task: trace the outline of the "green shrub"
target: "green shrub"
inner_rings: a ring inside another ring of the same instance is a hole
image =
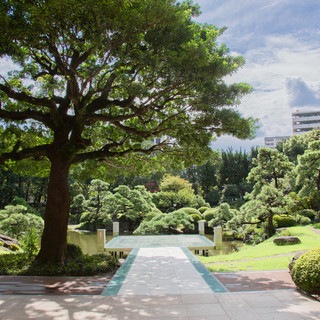
[[[306,225],[311,224],[311,219],[309,217],[305,216],[299,216],[297,222],[302,225]]]
[[[296,212],[301,216],[307,217],[311,219],[312,221],[316,216],[317,215],[315,211],[311,209],[306,209]]]
[[[20,240],[26,237],[30,230],[34,229],[40,237],[44,226],[44,222],[42,218],[34,214],[28,212],[26,207],[19,205],[8,205],[2,210],[0,210],[0,232],[10,237],[13,237]]]
[[[208,211],[207,209],[203,215],[203,217],[206,221],[210,222],[209,221],[213,219],[214,215],[214,209],[208,209]]]
[[[201,220],[202,220],[202,219],[201,215],[197,214],[193,214],[189,215],[191,216],[194,222],[195,223],[196,223]]]
[[[68,260],[75,260],[83,257],[83,253],[81,249],[78,245],[68,243],[66,249],[65,259]]]
[[[201,216],[201,214],[199,210],[193,208],[187,207],[185,207],[178,210],[182,210],[189,215],[191,215],[196,214]]]
[[[294,265],[291,271],[291,275],[293,280],[297,287],[310,294],[320,294],[320,247],[312,249],[303,254],[299,259],[295,261]]]
[[[64,265],[59,265],[49,264],[43,265],[34,260],[35,256],[31,257],[26,253],[13,253],[4,255],[0,255],[0,274],[5,275],[27,275],[50,276],[84,276],[95,275],[100,273],[104,273],[115,270],[117,267],[117,259],[113,256],[101,254],[96,254],[91,256],[87,255],[83,255],[81,251],[74,247],[69,247],[69,256],[66,260]],[[71,259],[71,255],[76,258]]]
[[[276,236],[292,236],[292,232],[291,234],[290,230],[286,229],[284,230],[283,230]]]
[[[297,223],[297,222],[293,217],[289,216],[285,216],[275,215],[273,218],[273,220],[274,226],[278,228],[287,227],[295,226]]]
[[[161,214],[162,214],[160,210],[156,211],[154,210],[150,212],[145,215],[144,219],[145,221],[149,221],[153,219],[156,215]]]
[[[211,209],[208,207],[201,207],[197,210],[202,214],[204,214],[206,210]]]

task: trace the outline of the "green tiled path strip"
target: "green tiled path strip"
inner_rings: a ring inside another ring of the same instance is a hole
[[[202,294],[212,294],[212,292],[220,293],[228,291],[204,266],[187,248],[171,247],[162,247],[158,248],[140,248],[133,249],[131,253],[113,278],[108,286],[102,293],[102,295],[116,296],[131,295],[145,295],[149,296],[165,294],[165,295]]]
[[[228,291],[218,279],[210,273],[210,271],[202,264],[200,260],[199,260],[186,248],[181,248],[185,254],[189,259],[198,272],[200,273],[203,278],[212,290],[213,292],[218,293],[223,293],[228,292]]]
[[[134,261],[139,250],[138,248],[134,248],[128,256],[125,261],[118,270],[116,274],[113,277],[106,288],[105,288],[101,294],[101,295],[106,296],[116,296],[122,285],[122,284],[126,277]]]
[[[214,243],[204,236],[202,235],[162,235],[154,236],[147,235],[143,236],[118,236],[114,238],[106,244],[105,248],[108,249],[134,248],[148,248],[171,247],[185,247],[189,248],[202,247],[213,247]]]

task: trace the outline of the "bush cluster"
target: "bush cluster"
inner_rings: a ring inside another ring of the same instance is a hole
[[[74,245],[67,245],[67,251],[64,265],[59,265],[49,264],[43,265],[34,260],[35,256],[30,257],[30,255],[26,253],[15,253],[3,255],[0,255],[0,274],[5,275],[27,275],[50,276],[90,276],[115,270],[117,267],[117,260],[115,257],[103,254],[88,255],[84,255],[79,247]]]
[[[297,222],[293,217],[289,216],[285,216],[275,215],[273,218],[273,222],[275,227],[279,228],[286,227],[296,226]]]
[[[316,248],[308,251],[299,257],[295,262],[292,268],[291,273],[292,278],[297,287],[310,294],[320,294],[320,247]]]

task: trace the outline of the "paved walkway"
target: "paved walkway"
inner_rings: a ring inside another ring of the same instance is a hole
[[[138,295],[181,294],[210,294],[213,292],[226,292],[228,291],[200,262],[188,249],[176,247],[165,247],[163,248],[143,248],[137,249],[127,258],[129,265],[123,265],[114,277],[102,295]]]
[[[16,296],[5,295],[0,297],[0,320],[24,320],[28,319],[51,320],[122,320],[127,319],[134,320],[138,319],[167,320],[175,319],[194,320],[320,320],[320,303],[293,290],[275,290],[266,292],[234,293],[224,293],[167,295],[151,296],[136,295],[124,296],[43,296],[20,295]]]
[[[302,294],[294,289],[244,292],[229,292],[227,288],[202,265],[199,260],[192,255],[187,248],[138,248],[133,250],[101,295],[0,295],[0,320],[23,320],[27,319],[52,320],[89,320],[152,319],[223,320],[320,320],[320,302]],[[96,284],[100,286],[100,279]]]

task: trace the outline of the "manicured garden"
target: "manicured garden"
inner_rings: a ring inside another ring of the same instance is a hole
[[[306,227],[297,226],[295,227],[290,227],[285,230],[285,234],[299,237],[302,243],[293,245],[284,245],[280,246],[273,243],[273,239],[279,236],[279,233],[261,243],[256,245],[245,245],[241,247],[240,251],[227,255],[222,255],[207,257],[199,257],[202,263],[206,264],[210,271],[225,271],[248,270],[265,270],[288,269],[288,266],[292,258],[296,252],[308,250],[320,246],[320,235],[311,230]]]

